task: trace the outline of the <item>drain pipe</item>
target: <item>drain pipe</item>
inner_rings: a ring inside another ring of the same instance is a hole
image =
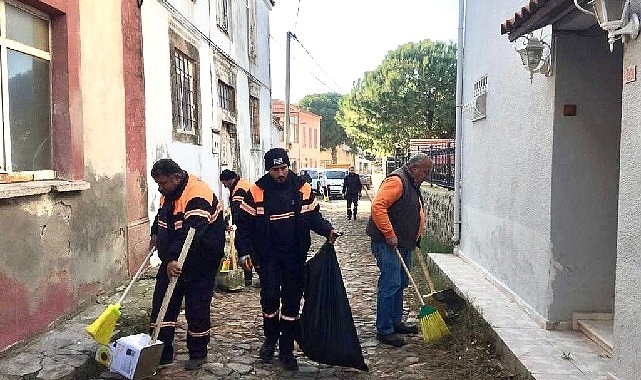
[[[452,239],[454,245],[458,245],[460,241],[461,229],[461,201],[460,196],[461,190],[460,186],[462,161],[461,152],[462,131],[463,83],[463,67],[464,45],[463,41],[464,31],[465,9],[465,0],[459,0],[458,32],[457,51],[456,103],[455,150],[454,206],[453,215],[454,232]]]

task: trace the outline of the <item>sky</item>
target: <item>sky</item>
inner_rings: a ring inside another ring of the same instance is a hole
[[[272,98],[285,100],[286,48],[286,31],[294,33],[300,42],[291,40],[290,84],[290,101],[296,104],[304,95],[329,92],[349,93],[354,83],[367,71],[371,71],[380,65],[388,52],[407,42],[415,42],[425,39],[457,42],[458,0],[398,0],[394,1],[372,0],[275,0],[276,4],[270,14],[270,31]]]

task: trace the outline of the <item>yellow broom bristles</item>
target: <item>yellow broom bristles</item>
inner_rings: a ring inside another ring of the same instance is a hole
[[[91,324],[85,328],[86,332],[97,342],[104,345],[108,344],[115,328],[116,323],[121,314],[120,309],[121,305],[118,303],[114,304],[110,304],[100,316]]]
[[[427,305],[422,307],[419,316],[419,322],[424,341],[429,342],[433,342],[438,340],[449,334],[449,330],[443,319],[437,309]]]

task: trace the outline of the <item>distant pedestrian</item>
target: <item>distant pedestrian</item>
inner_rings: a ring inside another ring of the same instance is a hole
[[[229,191],[230,195],[229,197],[232,219],[232,223],[235,225],[242,211],[240,207],[241,203],[249,190],[251,185],[249,181],[238,176],[237,173],[231,170],[225,169],[220,173],[220,180]],[[244,270],[244,278],[246,286],[251,286],[253,281],[253,276],[252,265],[246,262],[243,266]],[[250,252],[250,259],[254,252]]]
[[[372,203],[371,214],[366,231],[371,238],[371,247],[381,273],[378,280],[376,323],[377,337],[380,342],[397,347],[404,346],[405,340],[396,334],[415,334],[419,331],[417,325],[404,323],[402,319],[403,305],[403,291],[408,285],[408,279],[394,250],[398,248],[407,267],[411,267],[411,256],[413,249],[417,246],[424,229],[425,219],[420,188],[421,183],[428,178],[433,165],[431,159],[425,154],[419,153],[411,158],[405,165],[391,173],[382,183]]]
[[[260,266],[261,292],[261,305],[263,313],[263,327],[265,339],[258,353],[263,362],[272,362],[274,355],[276,343],[279,342],[279,360],[284,368],[290,370],[298,370],[298,363],[293,354],[294,341],[299,339],[300,335],[299,313],[304,284],[303,279],[304,264],[311,244],[310,230],[326,237],[332,244],[337,235],[328,221],[323,218],[319,211],[319,206],[312,193],[311,186],[293,172],[289,171],[289,157],[283,148],[275,148],[268,151],[264,157],[266,174],[253,184],[240,206],[243,211],[237,221],[238,227],[236,238],[236,246],[240,255],[248,255],[254,248],[257,262]]]
[[[353,166],[350,166],[348,172],[347,176],[345,176],[342,191],[343,195],[346,200],[347,204],[347,218],[349,221],[352,217],[355,221],[357,216],[358,202],[361,194],[362,186],[359,175],[355,173],[355,170]],[[353,211],[352,208],[352,203],[353,205]]]
[[[206,361],[208,344],[210,340],[210,305],[213,293],[215,273],[223,256],[225,228],[220,206],[211,188],[197,177],[181,169],[177,163],[170,159],[162,159],[153,164],[151,176],[158,185],[158,189],[161,194],[160,206],[151,229],[150,247],[157,247],[161,264],[158,270],[152,303],[151,322],[151,331],[156,327],[160,328],[158,339],[164,343],[160,364],[171,364],[174,359],[173,342],[177,319],[184,299],[187,324],[187,346],[189,357],[184,369],[191,370],[199,369]],[[156,326],[155,322],[171,277],[178,277],[176,285],[161,326]],[[182,269],[177,261],[190,228],[194,228],[196,232]]]

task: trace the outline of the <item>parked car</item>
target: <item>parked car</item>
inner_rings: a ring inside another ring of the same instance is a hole
[[[320,190],[321,188],[319,180],[322,176],[322,172],[317,168],[303,168],[300,170],[300,174],[306,173],[310,176],[311,180],[310,184],[312,188],[312,190],[319,194],[322,192]]]
[[[324,193],[328,195],[329,198],[338,198],[342,197],[342,190],[344,179],[348,172],[347,169],[338,169],[326,169],[323,173],[321,177],[321,184],[320,186],[324,189]]]
[[[359,174],[359,176],[361,183],[366,190],[370,190],[372,185],[372,180],[371,175],[367,174]]]

